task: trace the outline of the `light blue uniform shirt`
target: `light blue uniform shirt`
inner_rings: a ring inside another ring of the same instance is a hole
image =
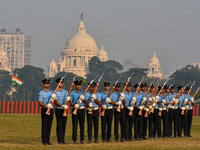
[[[182,94],[179,99],[180,101],[180,105],[178,106],[182,107],[183,107],[183,106],[185,99],[185,94]]]
[[[74,105],[77,104],[77,103],[79,99],[81,94],[82,96],[83,92],[84,91],[80,91],[78,94],[77,90],[75,90],[71,92],[70,96],[71,100]],[[85,103],[82,101],[83,102],[79,103],[80,108],[81,106],[85,106]]]
[[[131,105],[133,94],[132,92],[129,92],[129,95],[125,90],[124,95],[125,93],[125,98],[126,104],[128,107],[131,106]]]
[[[190,94],[188,98],[188,103],[189,103],[192,97]],[[189,108],[190,108],[194,107],[192,105],[192,102],[189,106]],[[184,94],[184,100],[185,102],[185,98],[188,96],[185,94]]]
[[[173,96],[171,92],[169,94],[169,102],[171,102],[173,98],[178,94],[174,92]],[[176,104],[175,107],[178,107],[178,104]]]
[[[43,103],[43,104],[47,105],[48,104],[50,99],[51,99],[51,94],[52,96],[53,92],[54,91],[50,90],[47,92],[44,88],[41,92],[40,90],[38,101],[42,101]]]
[[[162,101],[164,97],[164,95],[159,95],[159,99],[160,103],[158,106],[160,109],[162,102]],[[166,104],[165,106],[164,104],[162,108],[166,108]],[[157,94],[156,95],[157,97]]]
[[[68,91],[64,89],[63,88],[61,92],[59,88],[58,91],[56,93],[56,98],[61,105],[65,105],[66,98],[68,93]],[[59,105],[55,104],[55,108],[57,107],[61,107]]]
[[[85,100],[88,100],[88,105],[89,105],[91,98],[92,93],[90,91],[86,93],[85,96]],[[99,106],[96,101],[97,100],[93,100],[92,104],[92,108],[99,107]],[[97,99],[100,101],[101,101],[101,94],[98,92],[95,93]]]
[[[147,98],[146,102],[146,106],[147,106],[149,99],[151,95],[151,91],[150,93],[148,93],[146,98]],[[155,107],[159,107],[157,105],[157,103]],[[153,97],[152,96],[152,98],[153,98]]]
[[[121,94],[116,93],[118,92],[113,92],[110,98],[112,102],[113,101],[118,102],[121,95]],[[123,106],[123,100],[121,103],[121,106]]]
[[[110,93],[109,91],[107,95],[104,90],[101,94],[101,99],[102,105],[104,105],[106,101],[106,99]],[[114,106],[110,103],[107,103],[107,107],[109,107]]]
[[[134,105],[139,106],[141,106],[141,103],[143,99],[144,95],[141,90],[140,93],[136,95],[136,104]],[[133,94],[134,97],[135,93],[135,91]]]

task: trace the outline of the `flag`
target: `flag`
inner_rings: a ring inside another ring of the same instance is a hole
[[[78,79],[81,81],[81,84],[85,85],[86,82],[84,82],[86,81],[81,78]]]
[[[22,84],[22,80],[21,80],[13,75],[12,76],[12,83],[15,84],[16,84],[21,86]]]

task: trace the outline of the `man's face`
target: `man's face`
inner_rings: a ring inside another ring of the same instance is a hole
[[[151,93],[153,92],[153,88],[150,89]]]
[[[173,93],[175,92],[175,89],[172,89],[170,90],[172,94]]]
[[[81,89],[81,85],[75,85],[76,90],[80,90]]]
[[[141,89],[144,93],[146,91],[146,87],[142,87]]]
[[[45,87],[43,88],[49,88],[50,86],[49,82],[48,84],[46,83],[42,85]]]
[[[92,93],[95,89],[96,88],[92,86],[91,88],[90,86],[90,90]]]
[[[162,94],[164,90],[162,88],[160,91],[161,95]]]
[[[141,88],[137,87],[133,89],[136,91],[137,91],[137,88],[139,92],[141,90],[139,89]]]
[[[120,87],[115,87],[116,92],[119,92],[120,91]]]
[[[188,94],[189,92],[189,90],[185,90],[185,93]]]
[[[58,82],[57,85],[59,85],[59,88],[63,88],[63,83],[61,81],[60,86]]]
[[[165,89],[165,91],[166,93],[170,91],[170,89]]]
[[[127,87],[126,89],[127,91],[131,91],[131,87]]]
[[[109,91],[110,86],[104,86],[105,91]]]

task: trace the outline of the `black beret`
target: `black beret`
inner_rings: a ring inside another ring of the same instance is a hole
[[[132,87],[136,88],[140,85],[137,83]]]
[[[190,87],[187,86],[185,89],[186,90],[188,90],[189,92],[190,88]]]
[[[175,89],[175,85],[172,85],[170,89]]]
[[[121,87],[121,83],[118,82],[116,85],[116,87]]]
[[[102,83],[105,85],[103,86],[110,86],[110,84],[111,83],[107,82]]]
[[[59,83],[61,79],[62,78],[58,78],[55,80],[57,84],[58,83]],[[62,84],[64,80],[63,78],[62,82]]]
[[[45,84],[49,84],[50,83],[50,79],[48,78],[46,78],[42,80],[42,83]]]
[[[169,89],[169,86],[167,85],[164,86],[165,89]]]
[[[89,86],[91,87],[95,87],[96,85],[96,83],[94,82]],[[88,85],[90,84],[89,82]]]
[[[151,89],[155,88],[154,87],[153,83],[151,86]]]
[[[182,86],[178,86],[177,89],[180,90],[184,87]]]
[[[158,90],[161,90],[162,86],[158,86]]]
[[[81,85],[82,84],[81,80],[77,80],[73,83],[75,83],[75,85]]]
[[[147,85],[147,83],[142,83],[140,87],[146,87]]]
[[[131,82],[129,82],[127,86],[127,87],[131,87]],[[126,84],[127,83],[123,84],[126,85]]]

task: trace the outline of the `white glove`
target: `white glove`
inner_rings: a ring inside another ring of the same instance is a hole
[[[110,103],[111,102],[110,98],[107,97],[106,100],[107,103]]]
[[[49,102],[47,105],[48,108],[51,108],[52,106],[51,102],[50,104]]]
[[[189,106],[187,104],[186,109],[189,109]]]
[[[176,99],[175,103],[178,103],[179,101],[180,100]]]
[[[94,94],[93,93],[91,97],[95,100],[96,100],[96,95]]]
[[[75,104],[75,108],[79,108],[79,104]]]
[[[131,105],[134,105],[135,103],[135,101],[133,101],[132,100]]]
[[[125,94],[121,92],[121,96],[124,100],[125,98]]]
[[[185,98],[185,102],[187,103],[188,102],[188,98]]]
[[[194,102],[194,98],[192,97],[190,101],[193,102]]]
[[[70,101],[71,100],[70,96],[67,96],[67,97],[66,101]]]
[[[152,109],[152,105],[149,105],[149,109]]]
[[[79,104],[82,103],[82,100],[79,100]]]
[[[61,106],[65,109],[68,109],[68,105],[63,105]]]
[[[155,97],[153,97],[153,102],[155,99]]]
[[[156,103],[153,103],[154,108],[156,105]]]
[[[80,95],[80,99],[83,100],[84,100],[84,95]]]
[[[150,110],[148,108],[144,108],[146,109],[144,110],[148,112]]]
[[[140,107],[138,108],[142,110],[144,107],[142,106],[138,106]]]
[[[185,107],[181,107],[182,110],[185,110]]]
[[[129,110],[132,111],[133,111],[133,107],[129,107]]]
[[[172,98],[172,102],[176,102],[176,99],[174,98]]]
[[[89,103],[89,107],[92,107],[93,106],[92,103]]]
[[[51,96],[53,99],[56,99],[56,94],[53,93]]]
[[[146,101],[144,100],[143,99],[142,104],[145,104]]]
[[[162,101],[163,104],[166,104],[166,100],[164,98]]]
[[[150,103],[152,101],[152,97],[151,97],[148,99]]]
[[[159,100],[159,96],[156,96],[156,99]]]
[[[104,109],[108,108],[107,107],[105,104],[101,107]]]
[[[143,97],[143,101],[146,101],[146,97]]]
[[[162,111],[162,108],[159,108],[159,111]]]
[[[134,97],[133,96],[132,101],[136,101],[136,97]]]
[[[119,101],[115,103],[118,105],[121,105],[121,101]]]

